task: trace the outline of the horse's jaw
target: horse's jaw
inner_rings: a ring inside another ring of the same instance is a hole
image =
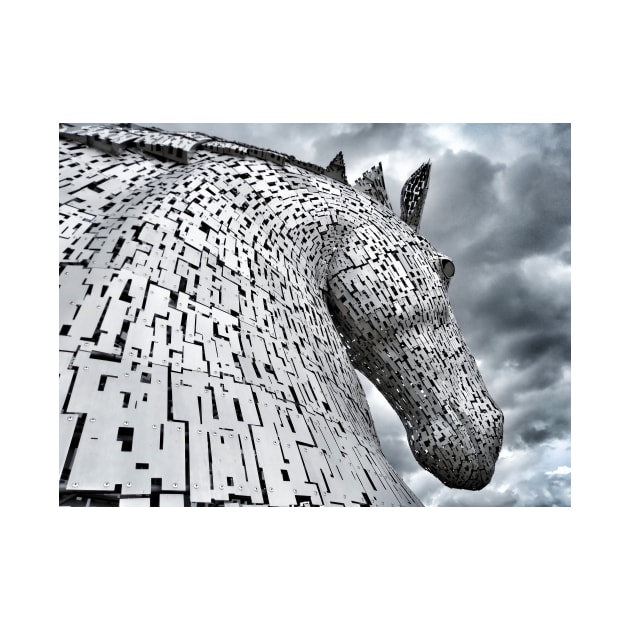
[[[418,334],[418,329],[401,330],[387,340],[383,347],[386,353],[379,352],[380,356],[411,356],[417,367],[417,380],[406,380],[404,374],[387,367],[388,376],[381,380],[383,392],[404,423],[412,451],[418,463],[434,475],[448,487],[471,490],[479,490],[485,487],[492,479],[502,443],[503,427],[503,414],[489,394],[474,358],[466,346],[458,326],[451,314],[450,322],[425,334]]]
[[[479,490],[485,487],[492,479],[502,442],[503,426],[503,414],[488,393],[476,363],[465,344],[453,319],[451,323],[424,335],[416,329],[402,330],[379,340],[373,338],[370,344],[358,344],[370,352],[356,352],[356,344],[349,352],[353,363],[381,392],[403,422],[412,452],[418,463],[448,487],[460,489]],[[403,364],[416,366],[413,375],[404,371]]]

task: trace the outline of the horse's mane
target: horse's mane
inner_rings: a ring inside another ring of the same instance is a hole
[[[241,157],[248,157],[284,165],[291,165],[331,179],[338,183],[350,185],[347,179],[344,157],[340,150],[326,167],[301,160],[292,155],[242,142],[233,141],[199,132],[179,132],[165,131],[156,127],[147,127],[130,123],[81,126],[61,123],[60,128],[60,138],[66,140],[90,146],[114,156],[119,156],[128,149],[137,149],[152,156],[184,165],[192,164],[198,151],[205,150],[213,153]],[[368,196],[393,212],[386,190],[381,162],[362,174],[352,187],[356,190]]]

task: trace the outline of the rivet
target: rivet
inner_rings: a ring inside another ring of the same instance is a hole
[[[259,442],[260,442],[260,438],[256,438],[256,441]]]
[[[88,366],[83,366],[85,367],[82,369],[87,370],[89,369]]]
[[[197,431],[198,434],[201,434],[202,432],[201,428],[200,430],[199,428]]]
[[[90,422],[93,422],[91,423],[95,422],[95,418],[93,416],[91,419],[90,417]]]
[[[128,487],[132,487],[132,483],[130,482],[129,482],[125,485]]]
[[[220,485],[220,489],[224,489],[224,486],[222,485]]]
[[[240,490],[244,489],[242,488],[244,487],[239,485],[238,488]]]
[[[153,424],[152,427],[153,429],[157,429],[157,425]]]
[[[230,438],[233,438],[234,436],[234,435],[232,432],[230,435]]]
[[[108,487],[110,486],[110,482],[104,482],[104,487]]]
[[[159,383],[161,383],[161,380],[156,381]]]
[[[248,438],[248,436],[244,436],[244,440],[247,440]]]
[[[274,492],[274,488],[270,488],[270,492]]]
[[[277,441],[273,441],[273,444],[276,445],[277,445]]]
[[[216,436],[217,434],[216,430],[214,433],[213,431],[213,435]]]
[[[95,308],[100,309],[101,307],[101,305],[97,305],[97,307]]]
[[[173,488],[177,488],[178,486],[178,484],[177,483],[173,483],[172,486]]]
[[[79,483],[78,485],[78,482],[74,482],[72,485],[72,487],[78,487]]]
[[[127,377],[129,376],[129,373],[125,373],[124,376]]]
[[[179,387],[179,383],[177,383],[176,382],[175,387]]]
[[[176,428],[178,429],[176,430],[181,431],[182,429],[182,427],[180,426]]]
[[[129,423],[129,422],[125,420],[123,423],[123,425],[128,425]]]
[[[196,482],[194,485],[193,483],[193,486],[196,490],[199,486]]]
[[[71,421],[74,419],[71,417],[67,417],[67,421]]]
[[[294,494],[297,494],[297,489],[294,488],[293,490]]]
[[[72,305],[76,304],[75,303],[71,301],[69,304]]]

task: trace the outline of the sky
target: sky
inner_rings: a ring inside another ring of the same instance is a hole
[[[455,263],[456,273],[449,290],[452,309],[491,394],[505,414],[504,442],[492,482],[480,492],[449,489],[417,464],[408,445],[401,421],[380,393],[366,378],[360,376],[385,455],[425,506],[567,506],[571,504],[571,462],[570,373],[571,364],[570,303],[571,296],[570,205],[571,130],[568,124],[191,124],[145,123],[174,131],[198,131],[287,153],[325,167],[339,150],[343,151],[349,184],[376,163],[382,162],[387,190],[395,211],[398,215],[400,191],[408,176],[426,159],[432,162],[430,186],[419,232]]]

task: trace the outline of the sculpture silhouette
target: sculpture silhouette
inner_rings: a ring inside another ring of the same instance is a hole
[[[383,456],[355,367],[371,380],[401,416],[416,460],[450,487],[480,489],[490,481],[502,442],[502,414],[490,397],[451,312],[446,290],[455,265],[391,212],[380,165],[349,187],[341,153],[325,169],[282,154],[195,133],[171,134],[152,128],[62,126],[60,174],[60,501],[70,505],[422,505]],[[428,170],[415,173],[403,191],[403,214],[419,222],[428,183]]]

